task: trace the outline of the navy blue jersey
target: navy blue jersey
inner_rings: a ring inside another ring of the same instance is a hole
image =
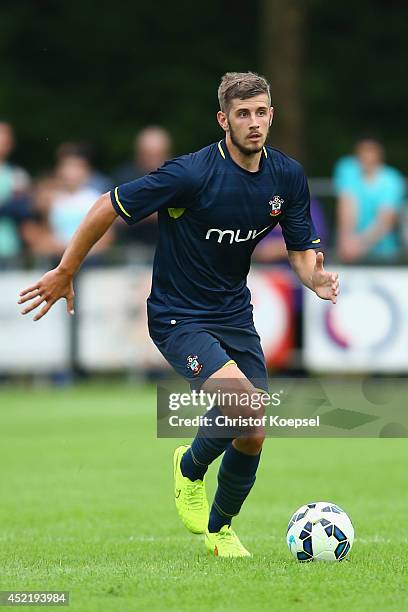
[[[168,326],[171,321],[188,320],[229,323],[243,326],[253,318],[246,278],[249,270],[251,255],[257,243],[269,233],[276,224],[280,223],[288,250],[304,250],[316,247],[319,242],[310,214],[309,193],[306,177],[300,164],[276,149],[264,147],[258,172],[249,172],[232,161],[224,140],[193,153],[166,162],[161,168],[139,179],[115,188],[111,193],[112,203],[117,213],[130,225],[158,210],[159,236],[154,262],[152,288],[148,303],[149,325]]]

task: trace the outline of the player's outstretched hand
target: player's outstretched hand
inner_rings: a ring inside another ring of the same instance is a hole
[[[36,283],[20,292],[18,304],[29,302],[25,308],[21,311],[23,315],[27,314],[40,306],[44,302],[46,303],[39,312],[38,311],[33,320],[37,321],[42,318],[59,299],[64,297],[67,302],[67,312],[72,315],[74,314],[74,295],[72,277],[57,267],[47,273]]]
[[[331,273],[326,271],[323,266],[324,260],[324,256],[322,252],[317,252],[316,261],[312,276],[312,281],[313,287],[317,295],[322,299],[331,300],[334,305],[336,303],[339,290],[339,282],[337,273]]]

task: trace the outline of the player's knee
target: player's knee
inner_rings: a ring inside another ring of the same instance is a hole
[[[234,380],[234,385],[220,396],[225,400],[222,403],[221,410],[226,414],[244,419],[258,419],[263,417],[265,413],[264,403],[260,401],[261,393],[256,389],[250,386],[246,379],[242,380]]]
[[[265,433],[260,431],[254,434],[238,438],[235,442],[236,448],[241,452],[251,455],[256,455],[260,453],[265,439]]]

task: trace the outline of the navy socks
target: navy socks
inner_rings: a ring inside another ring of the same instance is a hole
[[[206,414],[212,420],[212,425],[205,427],[200,427],[191,447],[183,456],[181,462],[181,472],[192,481],[202,480],[210,464],[225,451],[218,474],[218,486],[210,514],[208,528],[210,532],[218,532],[222,526],[231,524],[232,517],[238,514],[256,479],[256,474],[260,459],[260,455],[249,455],[241,452],[232,445],[232,438],[217,438],[217,430],[213,420],[221,413],[218,408],[214,408]]]
[[[181,462],[181,468],[182,474],[193,481],[198,479],[202,480],[210,464],[219,456],[223,453],[232,440],[232,438],[217,438],[217,429],[215,423],[215,418],[222,413],[215,407],[205,414],[211,420],[212,424],[206,427],[200,427],[191,447],[183,456]]]
[[[249,455],[239,452],[231,443],[227,449],[222,460],[218,475],[218,486],[212,507],[210,513],[208,529],[211,532],[218,532],[222,526],[231,524],[232,517],[238,514],[256,479],[256,472],[259,464],[260,454],[256,455]]]

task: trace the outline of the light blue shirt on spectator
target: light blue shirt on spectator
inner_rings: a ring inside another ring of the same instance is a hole
[[[395,169],[386,165],[381,166],[374,177],[368,181],[363,174],[359,162],[355,157],[349,156],[339,160],[335,166],[333,179],[336,193],[350,195],[356,203],[356,230],[359,234],[364,231],[375,221],[382,210],[391,210],[399,213],[404,199],[404,177]],[[368,256],[374,258],[389,258],[396,257],[400,250],[400,243],[397,228],[384,235],[370,250]]]
[[[63,192],[57,195],[52,204],[49,213],[49,223],[55,237],[60,241],[62,245],[66,246],[91,207],[100,195],[100,192],[90,187],[79,187],[75,192]]]
[[[0,257],[11,257],[18,254],[20,247],[20,243],[14,221],[6,217],[0,218]],[[0,207],[12,198],[13,192],[14,179],[13,168],[7,164],[2,164],[0,167]]]

